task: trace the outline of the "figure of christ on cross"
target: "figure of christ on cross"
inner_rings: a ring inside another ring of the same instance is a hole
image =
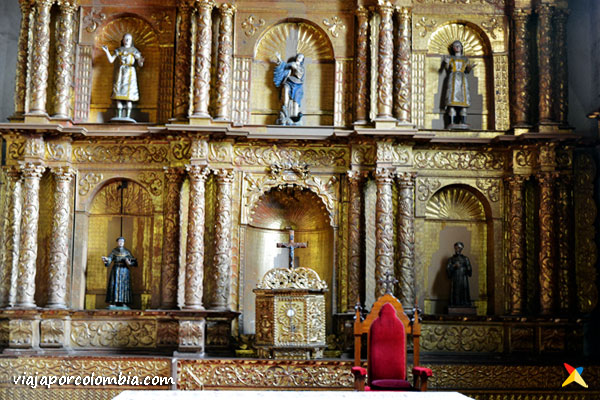
[[[290,228],[286,228],[289,233],[289,243],[277,243],[278,248],[289,248],[289,259],[290,261],[289,268],[292,269],[294,268],[294,252],[296,248],[305,248],[309,245],[305,242],[294,242],[294,230]]]

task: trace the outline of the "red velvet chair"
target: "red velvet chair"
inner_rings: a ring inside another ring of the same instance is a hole
[[[418,319],[418,311],[416,311],[412,321],[406,315],[400,302],[392,294],[385,294],[376,301],[366,318],[361,320],[360,311],[356,310],[356,319],[354,325],[355,349],[355,359],[352,371],[355,377],[355,390],[388,390],[403,391],[416,390],[424,391],[427,387],[427,380],[432,374],[431,368],[419,367],[419,348],[420,326]],[[406,366],[406,334],[411,334],[413,341],[413,384],[407,381]],[[367,334],[367,369],[361,367],[361,339],[363,334]]]

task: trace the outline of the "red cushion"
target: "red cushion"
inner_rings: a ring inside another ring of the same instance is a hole
[[[375,380],[371,382],[371,390],[408,390],[413,389],[411,385],[408,381],[404,380],[388,379],[383,379],[379,380]]]
[[[431,377],[432,375],[432,371],[430,368],[417,366],[415,367],[413,367],[413,375],[417,375],[423,377]]]
[[[396,381],[405,381],[406,377],[406,352],[405,343],[406,339],[404,325],[397,317],[395,310],[391,304],[387,303],[382,307],[378,318],[372,323],[369,335],[368,374],[368,382],[393,380]]]

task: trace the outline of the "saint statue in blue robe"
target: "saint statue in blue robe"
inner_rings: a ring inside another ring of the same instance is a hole
[[[281,87],[281,98],[282,106],[279,117],[277,121],[277,125],[301,125],[302,113],[300,110],[303,96],[303,89],[305,72],[304,61],[304,55],[301,53],[297,54],[293,62],[284,62],[281,58],[280,53],[275,53],[278,63],[275,68],[273,82],[277,88]]]

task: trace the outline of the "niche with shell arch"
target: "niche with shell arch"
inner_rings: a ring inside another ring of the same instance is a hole
[[[427,242],[426,247],[421,250],[424,254],[424,277],[425,297],[424,306],[426,314],[445,314],[450,296],[450,282],[446,270],[447,261],[454,253],[454,243],[462,241],[465,246],[462,254],[468,256],[474,272],[469,280],[471,299],[476,307],[479,315],[487,315],[488,303],[492,301],[488,297],[488,276],[493,276],[493,257],[489,249],[493,248],[493,230],[490,206],[483,194],[471,186],[456,184],[443,187],[433,194],[427,203],[421,241]]]
[[[275,125],[281,107],[280,96],[280,88],[276,88],[273,82],[273,73],[275,66],[275,52],[279,53],[283,61],[291,61],[299,52],[305,55],[305,65],[304,96],[302,102],[303,126],[333,125],[334,105],[335,64],[333,47],[327,35],[321,28],[306,20],[286,20],[271,27],[264,32],[255,45],[252,69],[251,102],[251,124],[264,125]]]
[[[243,334],[255,334],[255,297],[252,291],[268,270],[275,268],[284,268],[289,266],[289,250],[277,248],[277,243],[289,241],[287,226],[295,229],[295,242],[308,242],[308,247],[295,250],[295,265],[310,268],[316,271],[321,279],[325,281],[331,291],[333,274],[333,265],[334,233],[326,207],[322,200],[310,189],[294,185],[289,187],[273,188],[263,194],[254,205],[249,222],[244,226],[245,234],[245,252],[240,255],[243,259],[241,265],[245,266],[243,273],[243,288],[241,309],[242,313]],[[331,292],[327,292],[326,299],[327,326],[331,328]]]
[[[89,219],[87,243],[87,263],[85,281],[85,309],[97,309],[106,308],[105,296],[110,269],[104,266],[101,257],[109,254],[112,249],[116,247],[116,240],[121,234],[121,216],[122,218],[122,235],[126,240],[125,247],[129,249],[138,262],[138,267],[131,267],[131,273],[133,297],[132,309],[142,309],[150,307],[150,301],[154,286],[153,277],[160,277],[160,265],[153,265],[153,249],[157,240],[155,230],[156,219],[154,207],[151,195],[142,185],[134,181],[120,178],[106,182],[96,193],[89,206]],[[127,181],[127,188],[123,190],[123,206],[121,211],[121,186],[123,181]]]
[[[89,122],[108,122],[115,114],[115,102],[111,99],[113,83],[118,62],[110,63],[101,47],[106,45],[111,53],[120,46],[124,34],[129,33],[133,36],[133,44],[141,53],[144,59],[144,64],[142,68],[136,64],[137,79],[140,96],[140,101],[134,102],[132,116],[137,122],[158,122],[158,102],[160,67],[160,56],[159,39],[151,24],[140,17],[134,15],[126,14],[117,17],[105,24],[101,31],[96,35],[94,44],[91,98]]]
[[[494,102],[493,61],[491,45],[487,36],[478,26],[468,22],[460,21],[442,25],[432,33],[428,41],[426,65],[428,86],[432,84],[433,88],[426,90],[426,104],[425,127],[433,129],[444,129],[448,122],[444,105],[446,89],[446,81],[447,73],[441,69],[443,55],[450,55],[450,47],[454,41],[459,40],[463,45],[463,54],[468,57],[470,61],[476,65],[467,76],[471,101],[471,105],[468,109],[467,123],[475,130],[494,129]]]

